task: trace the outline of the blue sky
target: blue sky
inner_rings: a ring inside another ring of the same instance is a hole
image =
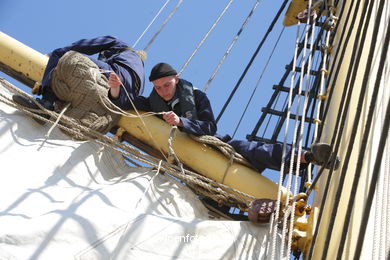
[[[54,1],[50,0],[0,0],[0,30],[42,53],[48,53],[55,48],[62,47],[82,38],[90,38],[102,35],[115,35],[131,45],[134,44],[166,2],[166,6],[136,45],[134,49],[143,49],[176,5],[179,0],[121,0],[117,1],[81,0]],[[218,125],[218,132],[222,134],[233,134],[239,119],[261,75],[263,75],[247,112],[235,136],[236,139],[244,139],[253,129],[261,114],[261,108],[266,105],[273,91],[272,86],[278,83],[285,70],[284,66],[289,63],[293,55],[295,41],[296,27],[286,27],[267,70],[263,73],[264,67],[283,27],[281,19],[276,25],[269,38],[242,82],[240,87]],[[147,50],[148,58],[145,63],[146,75],[148,76],[153,65],[159,62],[168,62],[179,71],[192,54],[198,44],[231,0],[184,0],[180,6],[161,32]],[[273,18],[283,1],[262,0],[216,76],[206,92],[212,104],[215,116],[219,114],[223,105],[240,77]],[[202,90],[255,4],[255,0],[237,0],[232,2],[231,6],[197,52],[181,75],[181,77],[190,81]],[[151,83],[147,82],[144,95],[148,95],[151,89]],[[10,80],[14,84],[28,91],[21,83]],[[0,72],[0,76],[8,78]]]

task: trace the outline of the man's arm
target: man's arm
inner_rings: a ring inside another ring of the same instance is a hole
[[[90,55],[95,54],[107,49],[114,48],[124,48],[128,46],[123,42],[112,36],[102,36],[97,38],[87,39],[83,39],[75,42],[68,46],[61,48],[55,49],[51,54],[47,66],[46,66],[42,82],[42,86],[46,86],[50,85],[50,77],[52,72],[57,65],[61,57],[67,52],[71,50],[79,52],[85,54]]]

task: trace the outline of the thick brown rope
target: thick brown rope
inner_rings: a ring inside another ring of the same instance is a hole
[[[101,133],[107,133],[116,124],[120,117],[106,109],[106,106],[112,107],[109,103],[105,104],[106,99],[99,98],[108,96],[109,88],[107,78],[99,72],[98,66],[87,57],[77,52],[69,51],[61,58],[52,75],[51,85],[53,91],[60,100],[71,104],[64,114],[74,119],[80,124],[84,125]],[[80,136],[71,136],[76,139],[80,139]],[[60,106],[60,110],[64,106]]]
[[[191,138],[196,141],[202,143],[210,145],[216,148],[222,152],[227,158],[231,159],[236,162],[249,167],[254,168],[242,155],[236,152],[234,148],[230,145],[213,136],[205,135],[202,136],[198,136],[190,135]]]

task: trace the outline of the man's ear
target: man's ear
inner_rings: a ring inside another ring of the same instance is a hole
[[[179,80],[179,78],[176,74],[175,76],[175,84],[178,84]]]

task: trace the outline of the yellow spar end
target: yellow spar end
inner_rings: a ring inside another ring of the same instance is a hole
[[[37,51],[27,46],[4,33],[0,31],[0,64],[3,70],[8,74],[12,74],[13,77],[25,83],[28,81],[30,81],[32,85],[36,82],[41,81],[43,76],[44,71],[48,61],[48,57]]]

